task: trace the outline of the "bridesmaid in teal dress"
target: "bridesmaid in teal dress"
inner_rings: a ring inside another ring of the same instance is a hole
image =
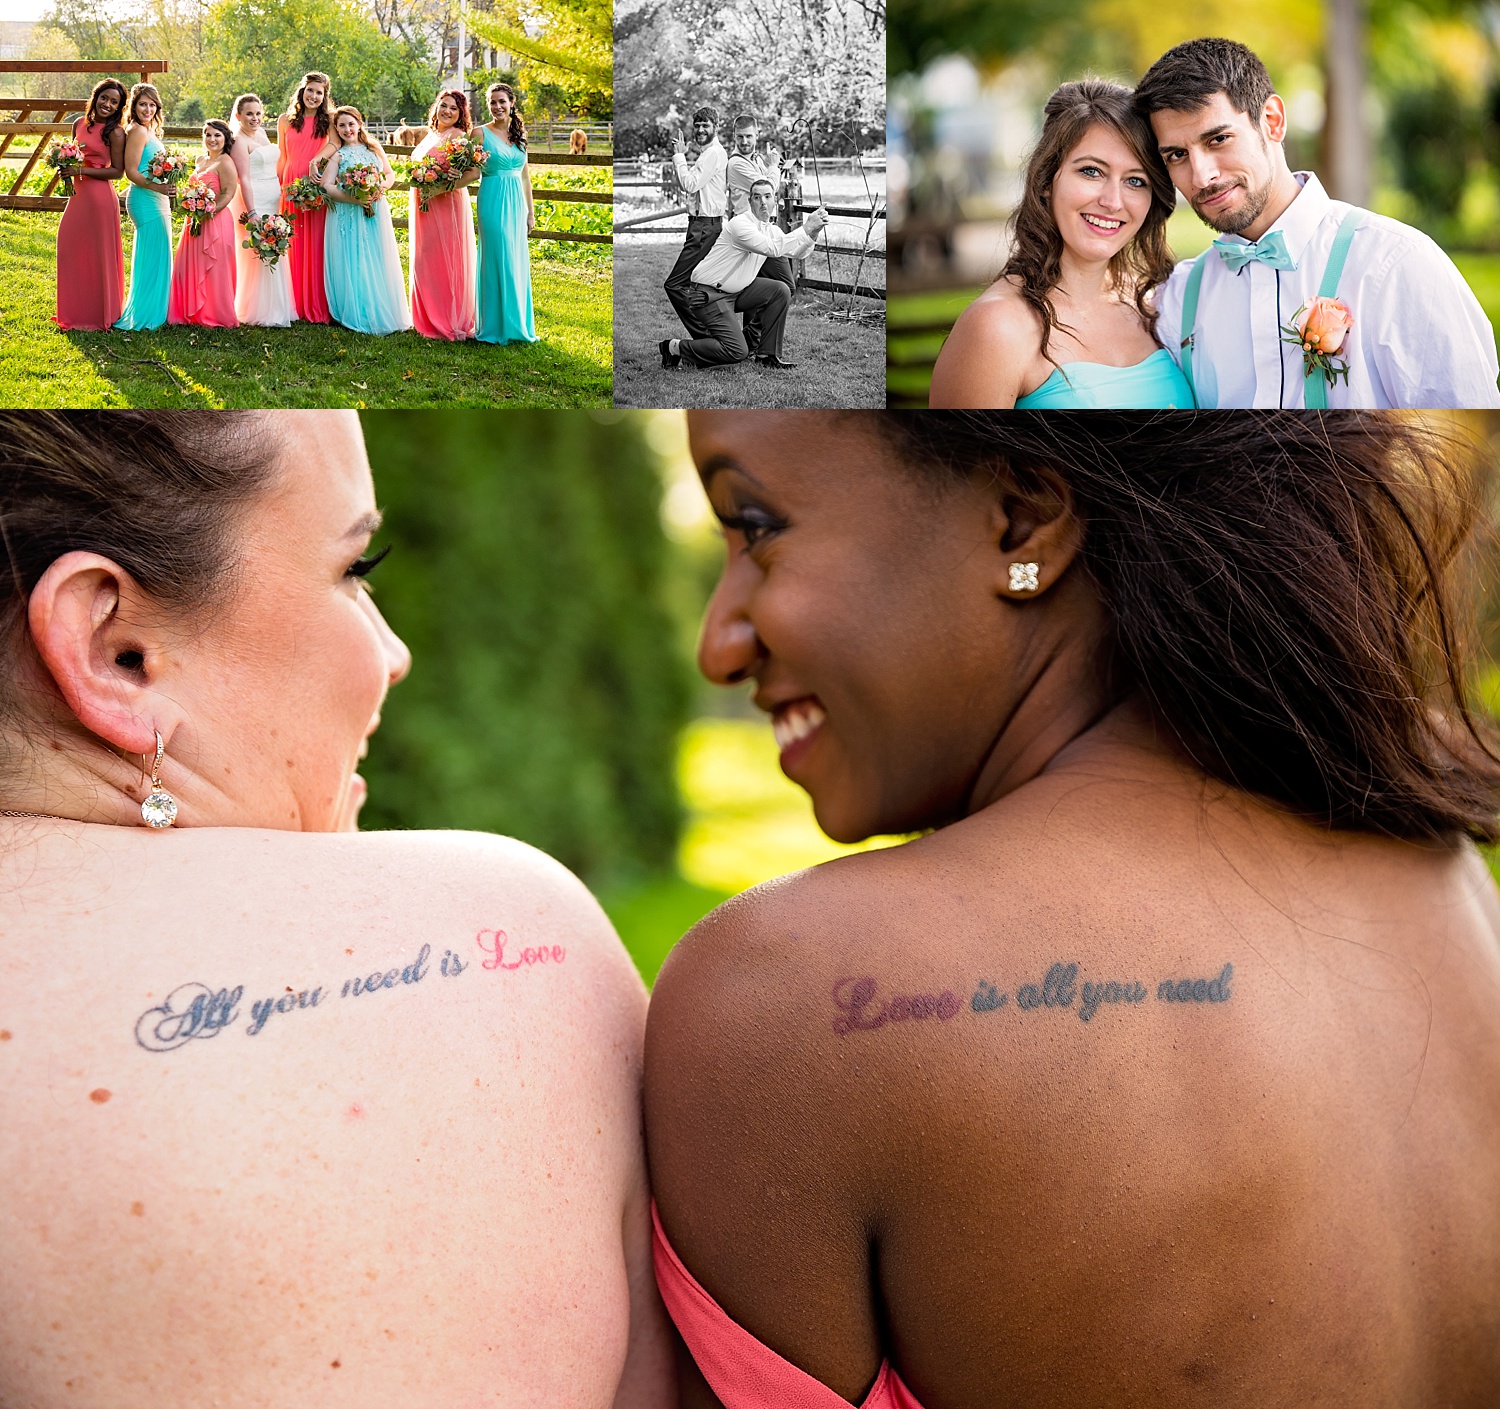
[[[162,103],[156,86],[142,81],[131,88],[127,105],[127,136],[125,152],[125,172],[129,185],[125,206],[134,227],[129,296],[121,316],[113,326],[120,330],[148,330],[162,327],[166,323],[171,276],[172,247],[171,197],[176,188],[169,183],[157,183],[149,178],[146,171],[155,154],[162,150]]]
[[[478,264],[478,340],[494,343],[537,341],[532,307],[528,234],[535,225],[534,204],[527,161],[525,127],[511,86],[497,82],[486,91],[492,121],[479,129],[490,157],[478,191],[477,216]]]
[[[1174,264],[1164,231],[1176,198],[1148,126],[1135,110],[1131,90],[1102,79],[1066,83],[1049,97],[1041,139],[1027,166],[1023,193],[1013,218],[1013,248],[998,280],[963,311],[938,358],[928,399],[932,407],[1001,409],[1192,408],[1193,394],[1171,352],[1157,343],[1151,290],[1167,281]]]
[[[386,196],[395,176],[382,146],[369,135],[358,109],[344,105],[334,111],[331,138],[339,144],[333,157],[327,162],[322,182],[329,203],[323,238],[324,280],[330,318],[348,329],[369,334],[384,335],[413,328],[404,277],[394,234],[390,203]],[[380,193],[370,202],[368,215],[364,203],[346,193],[338,184],[339,173],[354,165],[372,166],[380,175]]]

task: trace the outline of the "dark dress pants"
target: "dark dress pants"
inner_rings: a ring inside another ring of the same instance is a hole
[[[701,336],[707,331],[689,321],[687,296],[690,288],[692,273],[717,240],[722,228],[722,216],[695,216],[688,219],[688,233],[683,247],[664,285],[665,291],[677,315],[689,333],[694,336]]]
[[[782,256],[766,257],[759,271],[759,277],[774,278],[786,284],[792,296],[796,294],[796,277],[789,258]]]
[[[726,365],[743,361],[753,355],[780,355],[790,294],[786,285],[775,278],[758,277],[735,297],[695,283],[690,289],[688,316],[707,329],[707,335],[679,342],[679,351],[685,361],[698,366]],[[744,314],[743,332],[736,314]]]

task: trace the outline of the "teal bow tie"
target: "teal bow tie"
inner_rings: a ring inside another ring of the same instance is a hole
[[[1237,273],[1250,262],[1257,261],[1276,269],[1295,270],[1296,265],[1287,252],[1284,236],[1282,230],[1272,230],[1255,243],[1241,243],[1217,238],[1212,244],[1232,273]]]

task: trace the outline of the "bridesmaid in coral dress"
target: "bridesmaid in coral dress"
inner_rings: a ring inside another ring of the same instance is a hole
[[[325,73],[311,71],[305,74],[285,113],[278,118],[278,147],[277,176],[284,194],[295,181],[308,175],[321,180],[325,163],[337,147],[331,132],[334,105],[331,98],[331,81]],[[324,284],[326,207],[296,213],[291,245],[285,258],[289,262],[297,318],[312,322],[329,323],[330,315]]]
[[[458,341],[474,337],[476,326],[476,245],[471,199],[466,187],[480,180],[481,173],[477,168],[463,174],[452,192],[430,198],[425,213],[414,188],[410,200],[411,257],[410,283],[412,319],[417,332],[427,337]],[[472,130],[466,93],[447,89],[439,94],[428,116],[429,133],[413,152],[413,162],[441,147],[461,140]]]
[[[124,272],[120,209],[114,184],[124,173],[125,132],[121,125],[127,97],[125,86],[111,78],[96,83],[84,116],[74,121],[72,137],[85,148],[84,169],[74,172],[73,189],[57,231],[57,324],[61,329],[108,330],[120,318],[123,304]]]
[[[218,193],[214,213],[204,224],[199,234],[191,234],[191,224],[185,220],[173,269],[167,323],[174,325],[191,324],[214,327],[238,327],[235,309],[237,230],[229,206],[239,186],[236,171],[229,153],[234,140],[226,123],[211,118],[203,128],[203,154],[197,161],[194,172]]]

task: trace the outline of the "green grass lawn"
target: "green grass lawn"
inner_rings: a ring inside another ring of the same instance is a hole
[[[800,293],[788,314],[783,357],[797,364],[796,371],[775,371],[749,362],[717,368],[661,368],[658,344],[662,338],[683,336],[683,330],[662,288],[682,244],[626,235],[617,246],[615,290],[615,405],[667,408],[786,407],[878,408],[885,404],[883,357],[885,338],[882,302],[856,298],[856,310],[865,318],[850,322],[843,317],[849,296],[838,294],[836,311],[827,293]],[[835,263],[835,278],[852,279],[854,265],[845,272]],[[826,279],[826,265],[815,272]],[[863,279],[871,278],[867,264]]]
[[[609,406],[612,401],[612,278],[608,252],[589,256],[570,246],[560,258],[548,258],[540,241],[532,247],[533,296],[539,343],[501,347],[473,342],[451,344],[406,333],[377,338],[325,325],[295,325],[289,329],[244,328],[223,330],[176,327],[134,334],[62,332],[50,321],[55,311],[55,242],[59,213],[0,211],[0,404],[18,407],[238,407]],[[128,277],[132,227],[124,225]],[[405,231],[396,233],[405,263]]]

